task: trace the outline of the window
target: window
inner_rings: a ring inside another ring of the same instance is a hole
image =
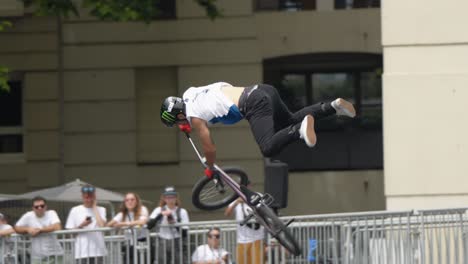
[[[288,11],[311,10],[315,10],[316,8],[316,0],[258,0],[254,2],[255,4],[255,10],[258,11],[263,11],[280,10]]]
[[[381,83],[382,59],[381,55],[353,53],[332,53],[330,54],[314,54],[284,57],[266,60],[264,64],[264,77],[266,83],[270,83],[277,87],[281,96],[291,111],[297,111],[305,106],[320,102],[329,102],[339,97],[345,98],[354,104],[357,112],[357,117],[353,119],[335,116],[322,119],[316,121],[316,129],[318,136],[318,145],[310,150],[301,142],[293,143],[275,158],[283,161],[289,164],[291,170],[338,169],[370,169],[383,167],[382,116],[382,88]]]
[[[22,153],[23,151],[22,119],[22,85],[21,81],[9,81],[10,91],[0,90],[0,157],[4,154]]]
[[[380,0],[335,0],[335,9],[344,9],[363,8],[380,8]]]

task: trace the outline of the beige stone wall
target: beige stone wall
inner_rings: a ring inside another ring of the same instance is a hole
[[[136,191],[146,200],[157,202],[162,187],[169,184],[176,185],[193,219],[221,217],[221,212],[208,213],[195,210],[190,200],[192,186],[202,173],[202,169],[188,142],[175,130],[164,128],[158,120],[160,99],[170,94],[181,93],[190,86],[202,85],[221,80],[238,85],[246,85],[262,82],[262,59],[278,56],[313,52],[337,51],[381,53],[380,40],[379,10],[281,13],[273,12],[252,14],[252,1],[220,1],[225,16],[214,21],[205,18],[203,11],[190,0],[177,0],[177,20],[155,22],[151,24],[102,22],[85,15],[80,19],[71,19],[63,22],[64,76],[64,160],[65,180],[70,181],[78,178],[119,192]],[[13,69],[25,73],[25,162],[0,165],[0,193],[16,193],[59,184],[59,110],[55,20],[44,18],[26,18],[15,21],[14,34],[0,34],[0,42],[7,48],[0,50],[0,61]],[[382,171],[353,171],[349,172],[326,172],[292,173],[290,177],[290,190],[288,214],[383,209],[382,186]],[[214,126],[212,134],[217,145],[220,164],[241,166],[251,175],[254,189],[263,191],[263,161],[246,122],[230,127]]]
[[[468,129],[465,119],[464,107],[467,96],[466,84],[468,80],[468,37],[465,28],[468,18],[462,14],[468,6],[467,2],[454,0],[444,1],[409,1],[385,1],[382,10],[382,17],[384,56],[384,102],[385,190],[388,209],[426,208],[466,206],[468,201],[467,180],[466,173],[468,166],[466,159],[468,147],[468,140],[466,136]]]
[[[0,17],[22,16],[24,11],[24,7],[20,1],[12,0],[4,0],[0,1]]]

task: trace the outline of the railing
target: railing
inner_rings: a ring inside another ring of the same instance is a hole
[[[374,212],[284,217],[285,222],[292,217],[296,219],[290,226],[290,230],[301,246],[303,254],[297,257],[292,256],[268,235],[260,247],[265,249],[265,254],[261,254],[261,263],[304,263],[385,264],[402,263],[406,264],[437,263],[468,263],[468,246],[466,226],[468,222],[465,208],[453,209],[389,212]],[[103,263],[119,264],[124,263],[155,263],[186,264],[191,263],[192,254],[197,247],[207,243],[207,231],[214,226],[221,229],[220,246],[230,252],[229,261],[239,263],[239,257],[244,258],[242,263],[256,263],[247,260],[245,256],[236,256],[238,222],[232,221],[208,221],[206,222],[193,222],[183,225],[177,224],[160,227],[172,230],[176,234],[181,234],[182,228],[188,230],[187,235],[175,240],[165,240],[160,238],[158,232],[154,233],[145,232],[145,228],[123,229],[104,228],[89,230],[64,230],[38,236],[33,238],[25,235],[15,235],[0,239],[1,258],[0,263],[30,263],[35,257],[33,248],[39,246],[42,260],[59,259],[58,263],[73,263],[78,249],[77,239],[84,234],[94,233],[103,238],[102,249],[98,246],[82,249],[84,255],[99,256]],[[59,253],[46,256],[46,252],[55,250]],[[57,244],[61,250],[56,249]]]

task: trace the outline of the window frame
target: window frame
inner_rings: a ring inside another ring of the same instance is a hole
[[[290,164],[290,171],[313,171],[379,169],[383,169],[383,140],[382,121],[380,126],[364,126],[360,119],[343,119],[344,125],[323,129],[317,129],[318,138],[322,138],[317,146],[311,149],[306,147],[300,142],[295,142],[285,148],[276,158]],[[383,68],[382,54],[364,53],[317,53],[313,54],[305,54],[266,59],[263,63],[264,81],[278,88],[281,84],[285,74],[304,74],[305,80],[306,106],[316,102],[312,94],[312,73],[350,73],[356,76],[353,87],[353,97],[358,115],[362,112],[362,93],[363,89],[360,84],[363,77],[362,73],[375,71]],[[370,143],[382,145],[380,148],[372,147]],[[369,143],[366,143],[366,137],[370,138]],[[335,158],[334,153],[340,156]],[[379,106],[382,107],[382,99]],[[363,142],[362,151],[360,146]],[[338,143],[335,144],[334,137]]]

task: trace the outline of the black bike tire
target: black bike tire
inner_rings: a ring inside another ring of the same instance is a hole
[[[203,210],[216,210],[222,208],[226,206],[238,198],[237,193],[233,192],[231,196],[226,197],[223,199],[215,203],[207,204],[200,200],[200,193],[203,189],[211,180],[211,179],[204,177],[197,181],[192,190],[192,202],[194,205],[196,207]],[[221,169],[228,174],[237,174],[240,178],[240,185],[247,185],[248,181],[248,177],[246,173],[242,169],[234,167],[227,167]],[[227,185],[226,188],[230,188]]]
[[[289,252],[295,256],[301,255],[301,250],[296,240],[293,236],[290,231],[280,218],[275,214],[271,208],[263,204],[259,204],[256,210],[258,216],[256,217],[261,217],[267,226],[266,228],[272,236],[276,238],[280,244],[286,248]],[[269,231],[272,230],[272,232]]]

